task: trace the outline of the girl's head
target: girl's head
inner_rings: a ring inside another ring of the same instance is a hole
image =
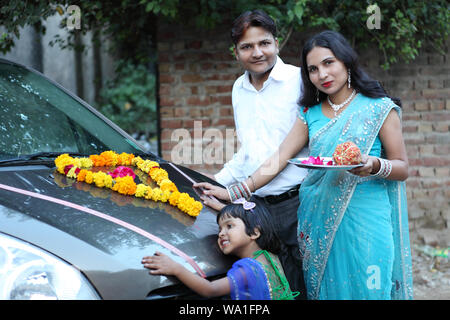
[[[313,36],[306,42],[303,48],[301,58],[301,72],[303,83],[303,95],[299,102],[303,106],[312,106],[318,104],[317,97],[317,93],[319,93],[319,103],[326,99],[327,95],[321,87],[317,87],[311,80],[310,68],[308,68],[308,56],[318,50],[313,51],[314,48],[319,47],[329,49],[334,58],[344,65],[343,76],[346,78],[349,72],[351,76],[351,85],[356,91],[373,98],[386,97],[387,94],[379,82],[373,79],[360,67],[357,54],[343,35],[335,31],[327,30]]]
[[[217,222],[219,226],[219,245],[223,252],[227,254],[245,244],[254,241],[260,249],[266,250],[275,254],[279,253],[281,246],[280,241],[276,234],[271,218],[270,214],[261,202],[254,198],[249,200],[257,205],[252,209],[246,210],[242,204],[231,204],[224,207],[217,216]]]

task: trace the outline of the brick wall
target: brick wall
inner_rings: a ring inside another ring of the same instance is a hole
[[[228,29],[224,28],[209,32],[201,32],[178,26],[162,26],[158,34],[160,115],[161,123],[161,148],[163,157],[204,172],[216,173],[239,147],[233,137],[234,124],[231,103],[231,89],[234,81],[243,71],[229,51],[231,43]],[[450,70],[448,53],[441,55],[432,50],[424,49],[416,60],[409,64],[399,63],[387,71],[382,71],[380,56],[373,50],[360,53],[361,62],[372,76],[380,80],[392,96],[401,97],[403,104],[403,131],[410,164],[409,176],[407,183],[408,203],[411,229],[429,228],[441,230],[448,234],[450,215],[449,201],[450,197],[450,149],[449,125],[450,121]],[[281,58],[288,63],[299,65],[300,49],[308,35],[294,34],[280,53]],[[211,153],[212,148],[221,152]],[[191,154],[180,152],[181,148]]]

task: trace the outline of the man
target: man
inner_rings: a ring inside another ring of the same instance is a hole
[[[236,58],[245,70],[244,74],[235,81],[232,91],[232,101],[237,134],[241,147],[231,160],[225,164],[223,169],[214,176],[215,180],[226,187],[246,179],[268,158],[275,152],[290,130],[296,119],[301,88],[300,68],[284,63],[278,56],[279,51],[276,24],[267,14],[260,10],[245,12],[234,21],[231,33]],[[297,210],[299,206],[298,188],[301,182],[307,174],[306,170],[289,164],[278,176],[265,186],[255,191],[254,195],[262,199],[272,216],[277,233],[287,249],[279,256],[292,291],[300,291],[300,298],[306,297],[297,239]],[[303,150],[298,156],[307,156],[309,151]]]

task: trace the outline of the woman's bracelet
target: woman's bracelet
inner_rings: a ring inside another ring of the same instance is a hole
[[[386,178],[391,174],[392,168],[392,163],[391,161],[386,159],[378,158],[378,159],[380,163],[380,168],[378,172],[370,176],[375,177],[377,177],[385,179]]]
[[[232,202],[240,198],[250,199],[250,198],[252,194],[246,182],[244,181],[243,181],[236,184],[228,186],[226,189],[227,189],[231,202]]]
[[[251,182],[252,182],[254,191],[256,191],[256,185],[254,180],[251,174],[248,178],[250,178]]]

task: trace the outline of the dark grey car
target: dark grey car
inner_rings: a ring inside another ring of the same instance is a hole
[[[234,261],[221,253],[216,242],[217,236],[216,213],[205,206],[197,218],[193,218],[166,203],[156,202],[123,195],[68,178],[55,171],[54,158],[63,153],[78,155],[98,154],[107,150],[130,153],[160,162],[180,191],[199,199],[190,179],[197,181],[210,181],[205,176],[186,168],[174,166],[152,154],[145,153],[135,140],[87,104],[38,72],[5,60],[0,60],[0,299],[125,299],[192,298],[196,296],[173,277],[152,276],[141,266],[141,258],[158,250],[164,252],[191,270],[212,278],[224,275]],[[145,177],[135,177],[145,182]]]

